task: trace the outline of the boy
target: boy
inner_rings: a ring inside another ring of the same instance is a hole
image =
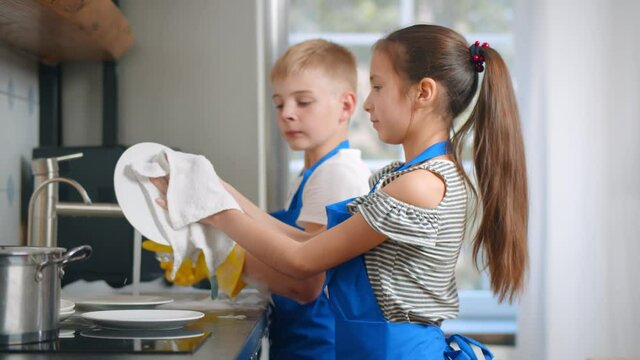
[[[370,172],[360,157],[360,151],[348,148],[347,135],[349,123],[357,102],[356,89],[357,75],[355,57],[346,49],[336,44],[322,40],[309,40],[291,47],[275,64],[271,73],[274,103],[278,111],[278,124],[281,134],[292,150],[304,152],[304,170],[292,185],[287,208],[271,215],[290,225],[299,227],[309,233],[315,233],[327,225],[325,206],[345,199],[364,194],[369,190],[368,183]],[[316,300],[303,305],[279,295],[273,295],[274,306],[270,335],[271,344],[270,355],[272,359],[311,359],[334,358],[334,320],[325,295],[321,294]]]
[[[277,122],[283,138],[293,151],[304,151],[304,168],[293,184],[289,196],[286,209],[272,213],[273,218],[261,211],[229,185],[225,184],[247,214],[264,222],[272,224],[278,230],[304,240],[295,228],[301,229],[307,234],[312,234],[324,229],[327,223],[325,206],[336,202],[367,193],[370,171],[361,159],[359,150],[349,148],[347,139],[349,122],[357,103],[356,90],[357,75],[355,57],[342,46],[323,40],[309,40],[290,47],[276,62],[271,72],[272,98],[278,114]],[[274,270],[247,253],[242,276],[248,281],[268,287],[272,292],[287,296],[273,295],[273,313],[270,330],[270,359],[334,359],[334,320],[325,294],[309,294],[304,291],[313,281],[292,279]],[[315,281],[325,281],[323,276]],[[273,216],[282,222],[274,221]]]

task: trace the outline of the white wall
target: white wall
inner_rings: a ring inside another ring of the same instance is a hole
[[[640,133],[640,71],[637,60],[640,56],[640,49],[637,45],[637,16],[640,12],[640,3],[634,0],[603,1],[599,0],[530,1],[519,0],[517,41],[520,71],[529,75],[529,81],[520,85],[520,97],[526,132],[532,206],[530,234],[531,264],[528,288],[520,308],[520,322],[515,359],[589,359],[599,357],[638,356],[637,333],[640,328],[640,288],[638,284],[640,244],[637,221],[640,217],[640,146],[637,138]]]
[[[159,142],[183,151],[203,154],[211,160],[219,174],[254,201],[262,201],[264,197],[263,143],[262,130],[264,115],[263,105],[264,75],[260,72],[264,56],[259,45],[259,1],[192,0],[179,2],[168,0],[121,0],[121,9],[133,29],[135,43],[119,62],[119,143],[129,145],[144,141]],[[64,65],[63,115],[64,121],[64,145],[99,145],[101,140],[101,69],[98,63],[77,63]]]
[[[21,234],[20,219],[22,179],[30,175],[30,168],[31,150],[38,142],[39,113],[37,63],[35,59],[18,53],[0,44],[0,172],[0,245],[18,245]]]

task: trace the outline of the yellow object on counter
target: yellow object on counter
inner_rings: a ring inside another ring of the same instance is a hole
[[[231,297],[235,297],[246,285],[241,279],[245,258],[245,251],[236,244],[223,263],[217,268],[215,272],[219,288]],[[193,266],[191,259],[188,257],[184,260],[177,272],[174,279],[171,279],[171,273],[173,266],[173,261],[160,261],[160,267],[165,270],[165,277],[168,281],[180,286],[190,286],[210,277],[203,254],[200,250],[195,266]],[[142,244],[143,249],[160,254],[159,258],[162,258],[162,253],[170,254],[174,253],[171,247],[167,245],[163,245],[146,239]]]

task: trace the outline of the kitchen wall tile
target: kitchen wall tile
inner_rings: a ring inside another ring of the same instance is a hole
[[[8,95],[10,91],[16,97],[27,101],[32,91],[36,103],[39,102],[37,88],[38,90],[38,83],[37,60],[30,56],[18,52],[1,44],[0,45],[0,93]]]
[[[27,205],[21,203],[21,190],[23,181],[30,176],[30,166],[31,152],[38,140],[38,128],[39,106],[37,81],[37,64],[35,60],[6,48],[0,45],[0,143],[2,147],[0,153],[0,245],[19,245],[22,234],[20,223],[21,209]]]

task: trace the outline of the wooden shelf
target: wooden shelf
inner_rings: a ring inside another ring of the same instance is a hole
[[[130,27],[124,16],[111,0],[0,0],[0,41],[14,47],[35,55],[43,62],[52,63],[70,60],[113,60],[122,56],[133,45],[133,35]]]

